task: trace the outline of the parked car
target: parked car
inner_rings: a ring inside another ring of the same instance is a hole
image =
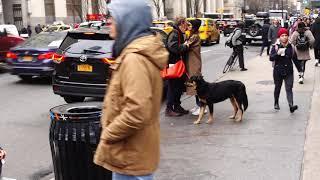
[[[225,25],[223,33],[225,37],[231,34],[238,25],[238,21],[236,20],[226,20],[226,25]]]
[[[214,20],[209,18],[199,18],[197,19],[201,20],[201,25],[199,29],[199,35],[201,40],[203,44],[210,44],[213,42],[217,43],[218,45],[220,42],[220,31],[217,29],[216,24]],[[194,18],[187,18],[188,21],[196,19]]]
[[[21,79],[26,80],[31,80],[35,76],[44,77],[48,77],[52,76],[53,69],[53,65],[52,56],[59,46],[66,34],[66,32],[42,32],[34,36],[27,40],[21,44],[11,49],[6,55],[8,65],[10,72],[14,75],[18,75]]]
[[[57,52],[53,56],[54,65],[53,82],[53,92],[58,95],[64,98],[67,103],[80,102],[84,101],[86,97],[92,97],[103,98],[111,75],[111,71],[109,68],[110,64],[115,62],[112,58],[112,48],[113,40],[110,39],[108,32],[103,30],[87,29],[80,29],[69,32],[61,44]]]
[[[252,18],[249,18],[245,19],[245,26],[246,42],[250,44],[253,41],[262,41],[262,28],[266,20],[269,20],[269,17],[267,12],[258,12],[256,16]]]
[[[0,25],[0,69],[5,69],[6,67],[6,55],[10,48],[14,47],[25,41],[25,39],[21,37],[19,37],[19,34],[16,27],[13,25]]]

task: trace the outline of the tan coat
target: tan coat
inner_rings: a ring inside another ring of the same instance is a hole
[[[188,74],[190,77],[194,75],[198,75],[201,74],[202,63],[201,58],[201,40],[198,34],[193,34],[189,39],[188,41],[190,45],[189,47],[189,51],[188,58],[186,66]],[[194,89],[189,87],[187,89],[187,95],[196,95],[196,93]]]
[[[308,49],[307,51],[303,51],[296,49],[298,48],[294,47],[297,57],[298,60],[309,60],[311,59],[310,54],[310,50]],[[308,39],[310,46],[313,47],[315,40],[313,35],[311,31],[310,30],[306,30],[305,33],[305,35]],[[292,43],[295,47],[297,45],[297,40],[299,36],[299,34],[296,30],[292,35],[290,39],[291,45]]]
[[[95,163],[109,170],[122,174],[138,176],[153,173],[157,168],[159,162],[160,152],[160,131],[159,122],[161,102],[162,97],[163,81],[160,76],[160,70],[166,66],[168,61],[168,53],[160,39],[161,38],[152,35],[136,39],[127,46],[116,60],[116,64],[112,65],[113,72],[111,81],[105,97],[101,121],[102,127],[101,139],[96,151],[94,159]]]

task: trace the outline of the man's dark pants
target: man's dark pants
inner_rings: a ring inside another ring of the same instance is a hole
[[[244,56],[243,54],[244,50],[243,45],[239,45],[237,46],[236,47],[235,45],[234,50],[239,58],[239,65],[241,69],[244,69]]]

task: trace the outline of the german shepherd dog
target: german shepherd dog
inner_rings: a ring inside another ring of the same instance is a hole
[[[201,75],[196,75],[198,76],[193,76],[185,83],[187,87],[191,87],[195,90],[200,101],[200,113],[198,119],[193,124],[199,124],[203,117],[205,112],[206,104],[209,108],[210,114],[209,118],[207,122],[208,124],[213,122],[214,118],[213,113],[213,105],[216,103],[221,102],[229,98],[233,107],[234,111],[233,115],[228,118],[235,119],[236,123],[242,121],[244,111],[248,108],[248,100],[245,86],[242,82],[233,80],[228,80],[220,82],[214,83],[209,83],[205,81]],[[239,110],[241,111],[239,117],[236,117]]]

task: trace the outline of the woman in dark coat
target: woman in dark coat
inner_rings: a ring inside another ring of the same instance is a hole
[[[314,47],[314,51],[316,62],[315,66],[318,66],[320,62],[320,17],[318,17],[315,21],[313,25],[312,26],[311,30],[315,39]]]
[[[273,75],[275,87],[274,94],[274,107],[276,110],[280,110],[279,102],[279,98],[283,81],[285,82],[285,86],[287,97],[287,99],[291,113],[298,109],[298,106],[293,104],[293,90],[292,92],[294,78],[293,67],[293,63],[292,63],[294,52],[293,46],[289,43],[288,35],[289,35],[287,29],[283,28],[281,28],[278,33],[279,41],[274,44],[271,51],[270,57],[270,61],[272,61],[274,66]]]

